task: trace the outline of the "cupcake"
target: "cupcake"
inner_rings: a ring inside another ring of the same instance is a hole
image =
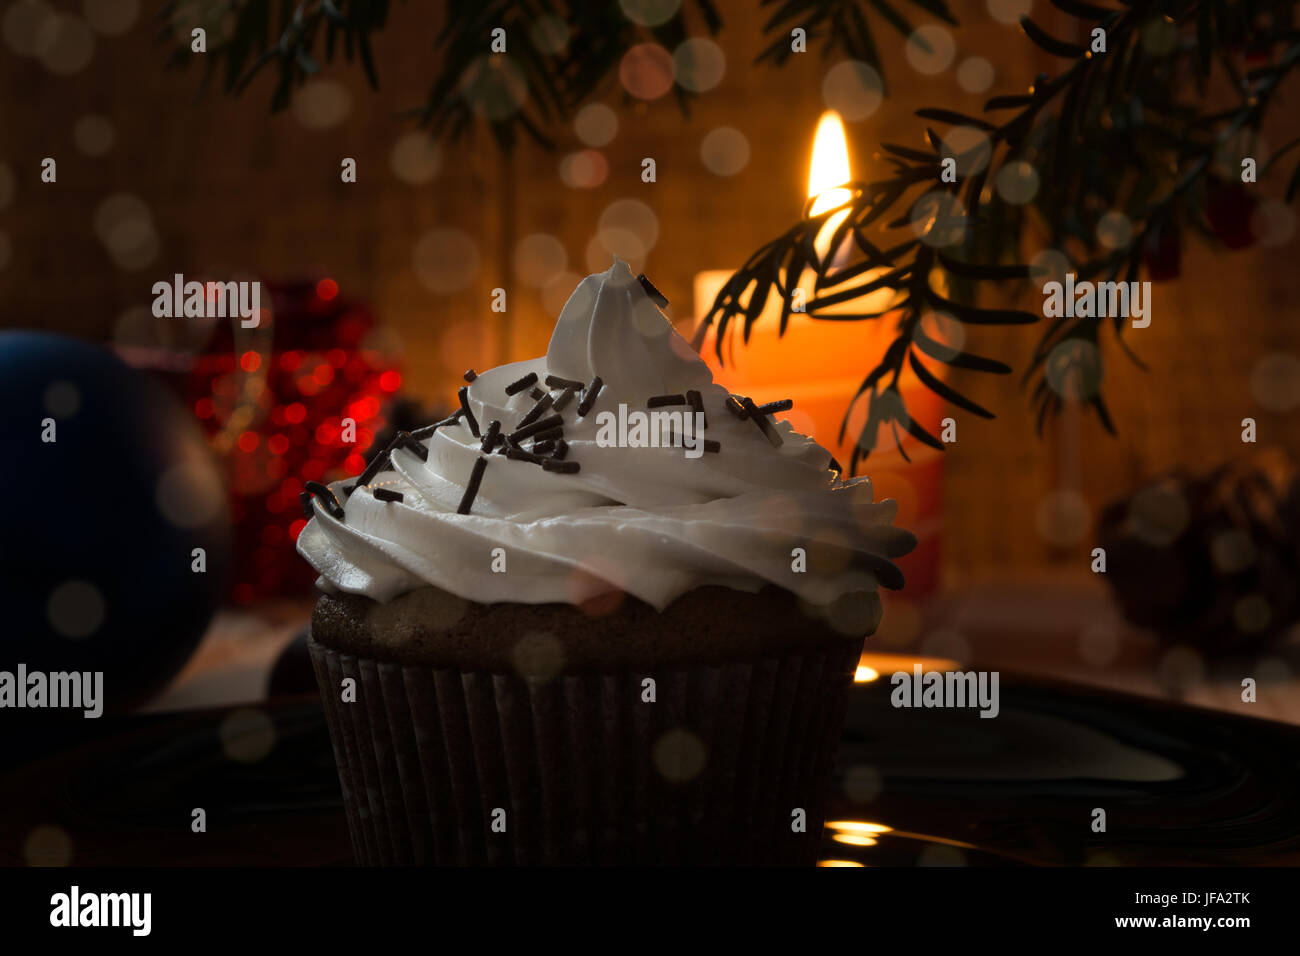
[[[902,575],[891,560],[914,547],[914,536],[893,526],[894,502],[874,502],[868,478],[844,479],[827,451],[779,418],[789,403],[729,394],[661,312],[657,290],[620,262],[582,281],[564,307],[544,357],[466,375],[456,415],[395,439],[357,479],[309,486],[309,520],[297,548],[320,574],[309,645],[332,737],[355,854],[362,864],[464,864],[812,863],[818,849],[823,801],[857,659],[880,614],[878,587],[901,588]]]

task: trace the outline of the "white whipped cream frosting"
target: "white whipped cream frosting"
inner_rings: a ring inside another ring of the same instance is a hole
[[[661,610],[686,591],[709,583],[752,592],[771,582],[814,605],[829,605],[847,594],[901,586],[901,575],[890,560],[915,546],[913,534],[894,527],[895,501],[874,502],[869,478],[842,480],[829,467],[830,453],[783,421],[773,423],[784,442],[776,447],[752,421],[737,418],[723,406],[731,393],[713,382],[709,367],[671,325],[624,263],[616,260],[609,271],[583,279],[562,310],[545,356],[484,371],[468,387],[468,402],[482,432],[494,418],[510,433],[535,403],[529,388],[509,397],[504,387],[533,371],[542,389],[547,375],[589,383],[598,374],[605,384],[591,410],[579,418],[577,396],[561,412],[569,459],[581,465],[577,474],[551,473],[530,462],[490,454],[469,515],[456,513],[482,444],[463,420],[441,428],[427,441],[427,462],[408,449],[398,449],[370,485],[403,493],[402,502],[383,502],[363,488],[345,497],[343,480],[330,485],[346,514],[338,520],[319,505],[297,541],[298,551],[319,571],[318,587],[386,600],[429,583],[474,602],[579,603],[618,588]],[[703,437],[720,442],[720,451],[689,459],[680,447],[603,447],[596,442],[600,412],[646,408],[647,397],[700,390],[708,423]],[[795,547],[807,553],[806,570],[796,571]],[[786,397],[755,395],[757,404]]]

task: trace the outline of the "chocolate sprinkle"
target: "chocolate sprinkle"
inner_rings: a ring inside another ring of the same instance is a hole
[[[409,432],[399,431],[384,450],[374,456],[356,482],[357,487],[367,486],[372,479],[390,463],[392,451],[402,446],[411,436]]]
[[[408,433],[402,447],[408,450],[425,462],[428,460],[428,449],[417,439],[412,436]]]
[[[590,411],[603,387],[603,379],[598,375],[593,378],[591,383],[586,389],[580,402],[577,410],[580,417],[584,416]]]
[[[688,390],[686,394],[687,401],[695,413],[699,414],[702,418],[703,427],[707,428],[707,417],[705,414],[702,398],[702,394],[697,390]]]
[[[561,424],[556,426],[533,434],[534,442],[558,439],[563,435],[563,428]]]
[[[465,371],[463,377],[466,382],[471,383],[477,378],[477,374],[474,369],[470,368]]]
[[[647,407],[652,408],[686,404],[686,398],[681,394],[667,394],[665,395],[653,396],[647,399]]]
[[[505,387],[505,393],[511,396],[531,386],[537,382],[538,378],[536,372],[531,372]]]
[[[314,481],[307,481],[305,485],[306,491],[317,497],[328,512],[335,518],[341,521],[344,517],[344,510],[331,489],[321,483]]]
[[[581,389],[584,384],[580,381],[572,380],[553,375],[548,374],[545,379],[545,384],[552,388],[575,389]]]
[[[644,274],[639,274],[637,278],[648,296],[662,309],[667,308],[669,301],[647,278]]]
[[[477,421],[470,408],[468,402],[468,386],[462,386],[458,391],[458,395],[461,407],[469,427],[472,433],[476,438],[481,436]]]
[[[483,457],[478,457],[474,465],[463,496],[458,508],[458,513],[464,515],[469,513],[480,486],[487,463],[487,459]]]
[[[558,460],[562,460],[566,458],[568,451],[568,443],[562,438],[558,438],[555,443],[555,450],[552,457]]]
[[[725,400],[724,405],[732,414],[741,419],[748,417],[748,414],[741,402],[734,396],[730,396]]]
[[[535,454],[540,455],[544,455],[553,451],[555,444],[555,439],[547,439],[542,441],[535,440],[531,450]]]
[[[560,415],[554,414],[517,429],[508,436],[512,441],[516,442],[543,431],[562,425],[563,421]]]
[[[312,502],[312,495],[306,491],[302,491],[299,496],[303,515],[308,518],[314,517],[314,508]]]
[[[376,488],[372,490],[373,496],[378,500],[385,502],[403,502],[404,496],[402,493],[383,488]]]
[[[553,400],[552,407],[558,412],[567,406],[574,396],[581,389],[580,385],[576,387],[568,386]]]
[[[580,470],[580,465],[577,461],[561,460],[553,458],[548,458],[541,461],[543,469],[550,472],[574,474]]]
[[[721,449],[721,445],[719,441],[708,439],[703,439],[703,450],[706,452],[718,453]],[[674,429],[670,433],[670,445],[664,447],[680,447],[685,448],[685,442]]]
[[[389,453],[394,444],[390,444],[389,448],[380,452],[373,457],[361,475],[357,479],[356,486],[361,487],[367,485],[383,468],[388,461]]]
[[[525,461],[532,463],[540,463],[542,459],[537,455],[531,452],[527,451],[512,443],[507,444],[505,454],[507,459]]]
[[[783,441],[766,416],[760,412],[750,398],[743,399],[743,405],[748,417],[754,421],[773,446],[781,446]]]
[[[761,414],[768,415],[779,412],[788,411],[793,407],[793,402],[791,398],[782,400],[771,402],[758,406],[758,410]]]
[[[525,427],[538,419],[553,403],[553,399],[549,393],[542,393],[540,398],[518,423],[517,429]]]
[[[458,409],[458,412],[443,420],[420,428],[410,432],[410,436],[415,439],[420,440],[430,438],[439,428],[452,425],[456,423],[461,413]]]
[[[535,386],[530,392],[530,396],[535,400],[541,399],[546,392],[539,387]]]
[[[481,451],[486,453],[491,452],[493,448],[500,436],[500,421],[495,419],[490,422],[481,444]]]

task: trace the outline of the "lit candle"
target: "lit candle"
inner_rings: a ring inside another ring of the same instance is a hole
[[[749,395],[759,402],[790,397],[795,407],[783,415],[795,429],[813,437],[846,466],[866,419],[866,397],[854,404],[841,441],[839,434],[845,411],[864,377],[880,359],[896,335],[898,314],[889,312],[877,319],[848,322],[822,321],[797,312],[791,314],[784,336],[779,334],[780,296],[773,293],[753,327],[748,344],[742,343],[739,317],[723,342],[724,365],[716,360],[714,327],[697,337],[702,355],[714,371],[715,379],[735,393]],[[877,498],[894,498],[899,504],[898,524],[918,534],[918,549],[898,562],[908,577],[907,594],[915,598],[934,589],[937,583],[942,454],[899,430],[910,464],[896,449],[892,431],[885,427],[863,469],[872,479]],[[808,181],[809,214],[816,215],[849,201],[852,175],[844,127],[837,113],[829,111],[821,117],[815,134]],[[938,435],[943,403],[906,367],[898,384],[909,414],[931,434]],[[732,270],[708,270],[694,276],[696,319],[703,319]],[[822,314],[876,312],[890,308],[895,292],[883,289],[817,312]],[[848,208],[829,217],[813,244],[819,256],[827,256],[834,231],[851,212]],[[852,258],[854,243],[845,240],[837,250],[831,265],[842,268]],[[805,304],[812,301],[815,276],[809,269],[798,280]],[[870,270],[852,284],[862,286],[877,277],[879,270]],[[941,378],[944,369],[928,366]]]

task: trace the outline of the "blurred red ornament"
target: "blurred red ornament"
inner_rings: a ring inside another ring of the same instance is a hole
[[[297,498],[304,480],[331,481],[358,473],[375,436],[386,429],[385,404],[401,384],[401,374],[381,351],[360,347],[377,323],[368,307],[340,296],[336,281],[324,278],[318,282],[262,283],[271,300],[260,327],[244,331],[227,322],[219,326],[205,353],[196,357],[186,384],[188,402],[223,462],[237,523],[230,598],[237,603],[308,592],[316,574],[295,552],[295,541],[305,524]]]

